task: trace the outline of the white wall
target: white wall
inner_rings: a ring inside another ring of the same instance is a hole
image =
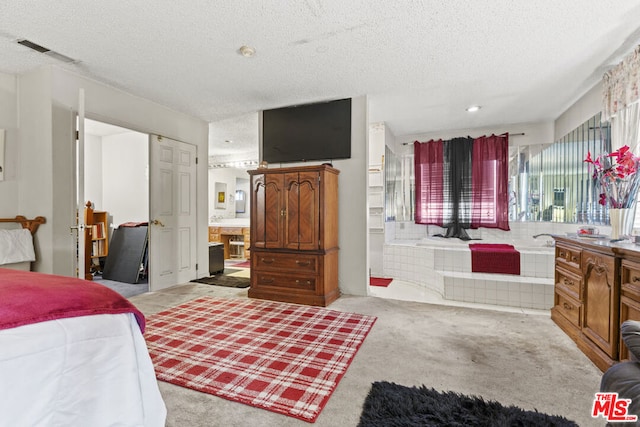
[[[149,222],[149,177],[148,173],[149,151],[149,138],[146,134],[134,132],[125,133],[102,137],[102,202],[100,206],[96,205],[96,210],[106,210],[112,218],[112,224],[116,227],[125,222]]]
[[[18,172],[20,147],[18,137],[17,110],[17,81],[16,76],[0,73],[0,129],[5,129],[5,153],[4,180],[0,182],[0,217],[13,217],[22,213],[18,211]]]
[[[38,271],[69,275],[75,274],[73,267],[74,254],[72,237],[69,230],[75,216],[74,201],[72,137],[74,133],[74,112],[78,110],[78,94],[81,87],[85,92],[87,117],[146,133],[154,133],[193,144],[197,147],[197,156],[204,160],[199,162],[196,173],[198,233],[197,240],[197,263],[202,266],[208,265],[207,201],[208,195],[207,163],[208,153],[208,124],[201,120],[172,110],[166,107],[55,67],[44,67],[33,72],[18,77],[17,110],[20,146],[18,177],[19,194],[15,210],[29,217],[43,214],[47,219],[47,224],[40,227],[37,236],[40,246],[40,260],[35,266]],[[198,270],[198,276],[208,275],[205,268]],[[0,189],[0,197],[4,196],[4,190]]]
[[[368,215],[367,190],[368,150],[368,101],[366,96],[361,96],[352,99],[352,126],[351,159],[333,161],[333,166],[340,170],[339,181],[339,244],[340,248],[339,265],[339,286],[342,294],[359,295],[368,295],[369,288],[368,283],[369,260],[368,255],[368,228],[366,219]]]
[[[579,99],[556,119],[554,125],[554,141],[563,137],[602,110],[603,105],[602,100],[602,81],[601,81]]]
[[[339,237],[339,288],[342,294],[366,296],[369,292],[368,279],[369,264],[368,255],[368,234],[367,219],[368,215],[367,190],[368,152],[368,101],[366,96],[352,98],[351,159],[332,160],[333,167],[341,171],[338,177],[339,195],[338,209],[339,215],[338,227]],[[281,167],[321,164],[322,162],[285,163]],[[259,115],[259,127],[262,128],[262,116]],[[262,141],[260,141],[260,159],[262,159]]]

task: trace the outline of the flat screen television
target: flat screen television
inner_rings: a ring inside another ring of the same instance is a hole
[[[272,109],[263,111],[263,159],[269,163],[303,162],[313,160],[324,160],[343,159],[351,157],[351,98],[333,101]]]

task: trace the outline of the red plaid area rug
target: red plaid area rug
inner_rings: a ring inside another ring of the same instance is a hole
[[[144,336],[159,380],[207,393],[311,422],[315,422],[375,321],[376,317],[336,311],[324,308],[252,299],[229,299],[202,297],[148,317]]]

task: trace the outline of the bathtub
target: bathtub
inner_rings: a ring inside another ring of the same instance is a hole
[[[532,238],[527,240],[502,240],[498,241],[486,240],[473,240],[465,241],[455,238],[433,237],[424,238],[415,242],[415,246],[434,247],[467,248],[470,243],[490,243],[509,244],[519,251],[531,251],[554,252],[555,242],[551,237],[545,236],[535,239]]]
[[[550,309],[553,305],[555,248],[551,245],[555,242],[549,237],[543,236],[542,238],[518,241],[514,240],[491,241],[487,240],[478,240],[464,241],[453,238],[428,237],[413,241],[392,241],[385,244],[383,250],[383,268],[385,276],[413,283],[439,293],[445,299],[459,301],[533,309]],[[520,276],[499,274],[477,273],[471,272],[471,253],[468,243],[505,243],[513,245],[520,253],[521,272]]]

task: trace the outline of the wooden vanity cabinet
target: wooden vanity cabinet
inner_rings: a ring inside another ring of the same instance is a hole
[[[620,307],[620,324],[627,320],[631,320],[640,321],[640,257],[637,257],[637,254],[631,254],[627,258],[623,258],[621,262]],[[625,360],[629,359],[628,350],[620,336],[619,343],[619,360]]]
[[[626,299],[621,296],[621,285],[635,274],[629,262],[624,260],[620,248],[609,243],[608,239],[585,239],[566,237],[556,237],[555,284],[555,304],[551,311],[551,319],[575,341],[577,345],[603,372],[618,361],[621,353],[619,327],[625,316],[640,314],[640,304],[632,307],[631,300],[624,306]],[[637,281],[640,286],[640,260],[638,260]],[[639,285],[635,291],[640,291]]]
[[[326,306],[339,297],[338,279],[338,170],[326,165],[253,170],[248,172],[251,177],[251,206],[250,245],[252,253],[251,262],[251,286],[248,292],[249,297],[320,306]]]

